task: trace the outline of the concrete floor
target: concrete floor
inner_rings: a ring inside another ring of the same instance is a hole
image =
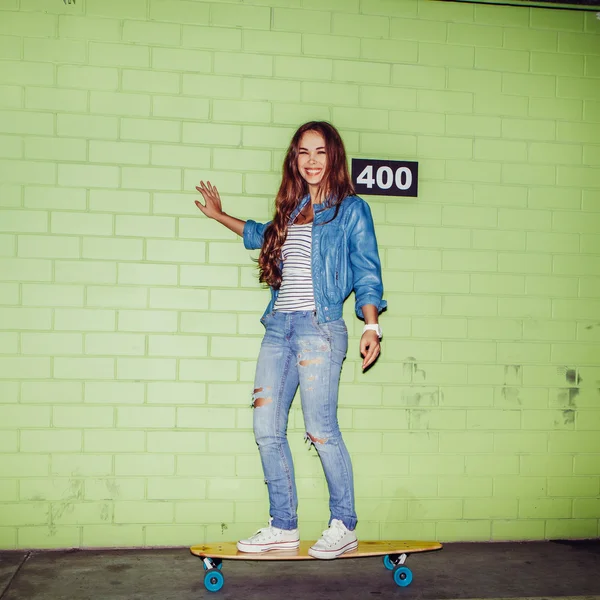
[[[202,562],[186,549],[0,552],[0,600],[196,600],[202,598],[221,598],[229,600],[281,600],[310,599],[400,598],[411,600],[482,598],[537,598],[566,597],[590,600],[600,600],[600,541],[546,542],[475,544],[446,544],[442,551],[411,555],[406,563],[414,573],[413,583],[407,588],[398,588],[378,557],[356,560],[284,562],[224,561],[225,584],[221,592],[211,593],[204,590]]]

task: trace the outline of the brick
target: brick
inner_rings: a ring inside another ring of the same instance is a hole
[[[100,359],[84,358],[56,358],[54,361],[54,377],[57,379],[112,379],[114,376],[114,363],[113,359],[104,358]]]
[[[466,320],[462,319],[450,319],[414,318],[412,321],[412,333],[413,337],[424,337],[436,339],[436,337],[443,338],[462,338],[466,337]]]
[[[192,460],[188,461],[185,456],[178,456],[177,461],[177,473],[185,475],[205,475],[205,473],[198,473],[198,465],[206,464],[213,465],[222,463],[222,460],[216,460],[214,456],[206,457],[196,454],[206,450],[206,433],[180,431],[172,432],[150,431],[147,433],[148,445],[148,451],[154,453],[193,453]],[[179,466],[190,465],[191,469],[184,468],[180,470]],[[214,474],[222,472],[217,469]],[[162,384],[149,384],[149,386],[156,385]],[[179,386],[187,384],[176,384]]]
[[[213,338],[211,342],[211,349],[210,353],[212,357],[237,358],[242,358],[253,359],[258,355],[260,348],[260,338],[244,338],[237,335],[235,338],[231,337],[225,337]]]
[[[531,143],[529,150],[529,161],[533,163],[568,164],[581,164],[581,147],[576,145],[541,143]]]
[[[76,286],[33,284],[22,284],[22,304],[26,306],[47,306],[51,307],[66,306],[83,306],[84,294],[84,290],[83,286]]]
[[[575,428],[574,423],[574,415],[573,411],[567,410],[562,411],[558,410],[533,410],[529,411],[525,410],[522,413],[522,421],[521,425],[522,429],[543,430],[543,431],[554,430],[572,430]]]
[[[112,235],[112,215],[98,215],[82,213],[71,213],[53,212],[51,215],[51,231],[54,233],[73,233],[89,235]]]
[[[331,30],[331,14],[323,11],[310,11],[305,9],[299,10],[287,8],[273,8],[273,29],[287,31],[329,34]]]
[[[261,79],[245,79],[243,85],[243,97],[253,100],[297,101],[300,101],[301,91],[301,82],[284,81]]]
[[[244,123],[252,123],[269,122],[271,118],[271,109],[269,104],[265,102],[223,100],[213,106],[213,119],[217,121],[226,121]]]
[[[153,93],[168,93],[177,94],[180,90],[179,75],[176,73],[170,73],[155,71],[130,70],[124,69],[122,72],[122,86],[124,91],[139,91]]]
[[[234,502],[212,501],[214,502],[205,501],[203,502],[195,502],[177,503],[175,507],[175,523],[196,523],[198,519],[194,516],[200,511],[207,515],[206,522],[219,524],[219,529],[221,523],[226,522],[233,523]]]
[[[0,305],[4,304],[6,305],[15,304],[19,304],[19,285],[16,283],[12,284],[0,283]]]
[[[139,94],[130,94],[115,92],[90,91],[90,112],[122,116],[146,116],[150,115],[150,96]]]
[[[140,383],[112,382],[85,382],[85,402],[92,404],[140,404],[144,402],[144,384]]]
[[[0,458],[0,471],[3,477],[22,477],[25,472],[31,477],[45,477],[48,475],[50,459],[48,455],[38,454],[31,455],[17,454],[3,454]]]
[[[600,165],[600,153],[596,147],[589,146],[585,146],[583,150],[584,153],[583,162],[586,165],[592,165],[596,166]]]
[[[100,333],[98,334],[86,334],[85,339],[85,354],[94,355],[145,355],[145,337],[141,335],[113,334]]]
[[[25,186],[24,201],[26,207],[39,209],[46,208],[81,210],[86,210],[86,193],[84,189],[55,188],[46,186]]]
[[[237,170],[249,171],[268,171],[270,167],[271,153],[267,151],[259,150],[244,150],[222,149],[217,148],[212,151],[213,157],[213,166],[218,169],[222,169],[226,170],[230,168]]]
[[[306,72],[310,72],[312,79],[324,80],[328,81],[332,79],[333,67],[333,61],[321,58],[289,57],[276,56],[274,74],[279,77],[296,78],[303,79]],[[257,75],[270,73],[256,73]]]
[[[499,298],[498,303],[498,315],[506,317],[519,317],[546,318],[550,317],[551,309],[549,300],[538,298]]]
[[[123,167],[121,170],[121,184],[123,188],[133,188],[153,190],[177,190],[181,189],[181,171],[178,169],[131,167]],[[129,217],[132,219],[161,219],[161,217]],[[117,217],[117,225],[119,222],[119,217]]]
[[[242,306],[246,311],[259,312],[264,310],[267,299],[264,290],[258,291],[239,291],[233,295],[230,290],[211,290],[211,309],[217,309],[221,311],[235,310],[233,308],[234,304],[238,312]]]
[[[415,40],[421,42],[446,42],[446,23],[437,21],[428,21],[421,19],[397,18],[392,18],[391,22],[390,37],[405,40]]]
[[[577,253],[579,250],[579,237],[575,234],[569,234],[538,232],[531,231],[527,233],[527,250],[534,252],[554,252]]]
[[[417,62],[419,45],[415,42],[411,41],[380,39],[374,39],[362,38],[360,41],[360,57],[364,59],[373,60],[380,60],[386,62],[391,60],[401,62]],[[345,54],[346,58],[356,57],[353,51]]]
[[[530,55],[527,51],[485,48],[476,48],[475,53],[475,68],[487,70],[494,70],[506,72],[529,72]]]
[[[152,48],[152,68],[157,69],[177,71],[200,72],[210,72],[211,68],[211,54],[207,52],[196,50],[168,49],[167,48]]]
[[[22,138],[14,136],[8,136],[0,135],[0,157],[5,158],[23,158],[23,142]]]
[[[227,74],[267,76],[273,75],[273,58],[270,56],[265,56],[258,54],[228,53],[221,52],[216,52],[214,56],[214,70],[218,73]],[[282,75],[290,77],[289,73],[286,72]],[[290,59],[280,59],[284,61]]]
[[[446,315],[463,316],[496,316],[498,313],[497,302],[496,298],[453,296],[445,296],[444,298],[442,314]]]
[[[395,64],[392,68],[392,83],[408,87],[427,88],[429,89],[434,88],[444,89],[445,85],[446,73],[444,68],[440,67],[428,67],[416,65],[403,65]]]
[[[269,7],[249,6],[238,6],[234,11],[227,5],[213,4],[211,7],[211,25],[220,26],[241,27],[245,29],[259,29],[266,30],[270,29],[271,16]]]
[[[524,321],[523,336],[524,339],[544,340],[576,340],[576,324],[570,322],[550,321],[530,323]]]
[[[557,169],[557,183],[560,185],[574,186],[572,185],[582,185],[586,187],[600,188],[600,168],[596,168],[587,166],[583,167],[571,167],[559,166]]]
[[[594,35],[590,35],[578,33],[572,33],[561,31],[558,35],[558,48],[561,53],[589,54],[594,55],[600,54],[597,45],[597,39]]]
[[[183,94],[187,95],[205,97],[207,88],[211,90],[211,97],[216,98],[241,98],[242,94],[242,78],[238,77],[215,75],[201,75],[183,74]],[[185,123],[184,129],[189,124]]]
[[[82,433],[79,431],[72,431],[56,429],[45,431],[21,431],[20,438],[20,452],[80,452],[82,449]],[[27,497],[27,490],[28,488],[27,483],[32,484],[32,480],[23,480],[21,483],[21,491],[22,499],[29,500],[34,498]],[[49,497],[43,499],[55,500],[63,498]],[[59,494],[64,494],[64,486],[60,490]]]
[[[14,235],[8,235],[0,234],[0,256],[9,257],[15,256],[17,254],[16,249],[16,243],[17,237]]]
[[[525,250],[526,242],[526,232],[506,231],[480,230],[472,230],[473,240],[473,248],[478,249],[515,250]]]
[[[447,161],[447,175],[449,179],[461,181],[500,182],[501,174],[501,165],[493,162],[473,161],[457,161]]]
[[[140,431],[118,431],[114,429],[96,430],[84,430],[84,447],[86,452],[111,452],[115,453],[132,452],[140,452],[144,451],[144,432]],[[152,455],[148,455],[140,458],[148,458]],[[131,458],[123,456],[122,459]],[[135,473],[135,475],[141,475],[141,473]],[[125,475],[130,473],[119,473]]]
[[[238,29],[210,26],[184,25],[182,29],[182,46],[186,47],[201,48],[205,48],[211,50],[239,50],[242,46],[242,32]],[[244,44],[247,48],[247,35],[254,32],[244,31]],[[258,35],[259,38],[268,35],[268,32],[261,31]],[[252,50],[249,46],[247,49]],[[258,48],[253,49],[258,50]]]
[[[401,111],[403,112],[390,111],[389,116],[389,128],[393,131],[397,131],[424,135],[428,134],[443,135],[445,131],[445,120],[444,115],[432,113]]]
[[[360,148],[362,153],[377,153],[378,155],[385,154],[399,159],[403,158],[407,155],[412,155],[416,154],[417,146],[417,140],[416,136],[407,136],[396,134],[374,133],[360,132]]]
[[[391,82],[391,76],[390,65],[363,61],[333,60],[333,80],[348,83],[387,84]],[[320,78],[330,79],[331,75],[327,77]],[[326,75],[326,71],[323,71],[323,75]]]
[[[331,112],[329,107],[304,104],[275,104],[273,108],[273,122],[296,126],[300,122],[306,122],[310,120],[331,120]],[[265,190],[264,183],[256,187],[258,193],[267,193],[271,186]],[[273,186],[273,196],[277,190],[280,182],[280,178],[276,178],[276,182]],[[246,182],[254,176],[250,175],[246,177]]]
[[[521,29],[512,29],[508,28],[504,30],[504,47],[513,49],[552,52],[558,50],[558,38],[557,33],[550,31],[542,31],[529,28]]]
[[[77,139],[66,139],[29,137],[25,139],[25,154],[26,158],[75,161],[85,161],[87,157],[86,141]]]
[[[435,44],[419,43],[419,63],[427,65],[463,67],[468,68],[473,66],[475,54],[474,48],[466,46],[462,46],[446,44]]]
[[[52,115],[44,113],[38,113],[27,111],[0,111],[0,129],[3,133],[14,134],[30,134],[53,135],[53,119]]]
[[[116,220],[116,234],[124,236],[147,237],[153,237],[172,238],[175,234],[175,220],[169,217],[153,216],[121,215],[117,215]],[[163,271],[167,270],[160,267]]]
[[[119,172],[117,167],[81,165],[58,164],[58,186],[77,187],[85,186],[89,187],[112,188],[118,187],[118,178]],[[57,219],[62,222],[74,221],[68,217]],[[94,215],[88,216],[93,217],[87,221],[92,222]],[[81,221],[81,216],[76,218]]]
[[[57,82],[59,86],[64,87],[101,90],[116,90],[118,86],[118,72],[115,68],[102,67],[80,66],[63,65],[58,67],[57,72]]]
[[[115,312],[110,310],[80,309],[55,309],[55,315],[54,326],[55,330],[90,331],[114,331],[115,327]]]
[[[146,19],[146,0],[131,0],[125,5],[118,0],[88,0],[86,7],[86,14],[95,15],[103,17],[113,17],[121,19],[129,18]]]
[[[237,365],[236,361],[230,360],[205,360],[181,359],[179,369],[179,379],[182,381],[230,381],[236,379],[237,369]]]
[[[447,362],[476,362],[483,363],[496,361],[496,344],[491,342],[463,341],[444,341],[442,344],[442,361]]]
[[[0,83],[5,84],[17,84],[21,85],[34,84],[37,82],[42,85],[52,85],[55,83],[53,66],[35,62],[13,61],[3,60],[3,69],[0,75]]]
[[[583,99],[587,99],[600,100],[600,92],[597,88],[596,81],[591,78],[586,78],[564,77],[559,76],[557,79],[557,91],[556,95],[560,97]]]
[[[467,92],[481,92],[489,94],[501,93],[502,74],[491,71],[477,71],[465,69],[448,68],[448,89],[453,90]]]
[[[146,246],[146,259],[159,262],[174,262],[201,263],[205,262],[205,244],[201,242],[167,241],[157,240],[148,240]]]
[[[0,24],[0,34],[5,35],[14,35],[45,38],[46,37],[54,37],[56,33],[56,16],[45,14],[28,14],[24,12],[4,12],[2,21]]]
[[[582,100],[578,99],[548,98],[529,98],[529,115],[536,118],[545,119],[554,119],[579,120],[582,118],[583,106]]]
[[[18,354],[19,337],[17,333],[8,333],[2,332],[0,335],[0,354]]]
[[[148,356],[171,356],[176,358],[181,356],[194,357],[202,357],[207,356],[207,338],[203,336],[177,335],[162,336],[156,335],[149,335]]]
[[[58,63],[82,63],[86,62],[86,52],[85,43],[81,41],[65,40],[24,38],[24,59],[34,61]]]
[[[89,161],[94,162],[120,164],[148,164],[150,160],[150,148],[148,144],[120,142],[107,142],[92,140],[89,143]]]
[[[123,24],[123,32],[122,37],[123,41],[146,43],[152,45],[157,45],[176,46],[180,44],[181,38],[181,26],[177,24],[158,23],[153,21],[139,22],[126,20]],[[183,23],[187,22],[184,18]]]
[[[150,308],[190,309],[199,310],[208,308],[208,290],[197,290],[154,288],[150,290],[150,299],[149,304]]]
[[[158,502],[139,502],[131,501],[129,502],[116,502],[114,505],[114,522],[117,524],[140,523],[172,523],[174,516],[174,505],[171,503],[156,501]]]
[[[287,149],[290,140],[294,132],[291,128],[283,127],[275,127],[243,126],[243,146],[248,147],[272,148]],[[234,135],[239,141],[241,133],[232,131],[232,140]],[[235,125],[234,129],[239,129]]]
[[[212,333],[223,334],[227,334],[236,333],[236,320],[233,315],[216,313],[196,312],[191,313],[183,312],[181,315],[181,320],[180,331],[187,333],[204,333],[208,334]]]
[[[144,481],[140,478],[104,478],[85,481],[84,494],[85,501],[114,500],[143,500],[145,496],[145,488]]]
[[[206,498],[206,480],[186,477],[185,479],[179,478],[150,478],[148,481],[148,487],[147,498],[150,500],[170,500],[193,499],[197,500]]]
[[[18,539],[18,547],[25,549],[32,548],[42,548],[53,549],[57,547],[70,548],[78,547],[80,540],[80,532],[79,527],[70,526],[64,526],[50,534],[50,529],[46,523],[42,526],[27,526],[19,528]]]
[[[119,311],[118,327],[119,331],[160,332],[173,332],[177,330],[177,313],[169,311],[126,310]]]
[[[414,291],[423,293],[427,292],[442,293],[467,293],[469,288],[469,275],[441,274],[437,272],[432,273],[415,273],[414,278]]]
[[[57,404],[60,403],[80,403],[83,398],[83,393],[82,384],[75,382],[22,382],[21,387],[21,402],[38,404],[43,403]],[[73,334],[73,339],[81,339],[80,334]]]
[[[594,143],[597,138],[597,135],[600,131],[600,127],[595,124],[584,123],[564,122],[559,121],[557,124],[557,139],[560,141],[569,141],[577,143],[585,142]]]
[[[47,213],[40,211],[10,210],[2,210],[2,222],[0,225],[0,231],[5,232],[29,232],[34,233],[47,231]],[[42,236],[27,236],[30,238],[37,238]]]
[[[204,407],[200,408],[192,407],[183,407],[178,409],[177,414],[177,427],[182,428],[205,429],[211,429],[215,428],[220,429],[230,428],[234,427],[235,411],[229,408],[212,408]]]
[[[87,16],[60,15],[59,20],[59,38],[72,38],[86,40],[119,41],[120,37],[121,25],[120,20],[112,19],[98,18]]]
[[[436,90],[417,90],[417,108],[422,111],[429,112],[460,113],[471,113],[473,110],[473,97],[471,93]]]
[[[381,16],[361,15],[338,12],[332,15],[332,28],[331,30],[333,34],[343,34],[353,36],[357,38],[367,37],[380,38],[387,38],[390,30],[390,23],[388,18]]]
[[[500,208],[498,211],[498,226],[502,229],[547,230],[551,230],[551,222],[550,224],[551,214],[549,211],[532,209],[526,210],[518,209]],[[514,165],[515,169],[518,166]]]
[[[209,112],[208,100],[201,100],[190,98],[162,96],[154,96],[153,101],[153,116],[170,117],[184,119],[207,119]]]
[[[124,118],[121,122],[121,127],[120,138],[127,139],[147,141],[154,141],[177,142],[180,138],[180,129],[178,124],[172,121],[167,121],[155,119],[142,119]]]
[[[501,116],[526,117],[528,112],[528,98],[524,97],[504,95],[498,93],[492,95],[485,93],[477,93],[474,97],[474,113],[485,114],[496,116]]]
[[[55,261],[55,281],[66,283],[116,283],[116,263],[102,263],[86,261],[80,259],[79,261]]]
[[[208,266],[182,266],[180,270],[180,285],[187,286],[216,287],[237,287],[238,283],[238,270],[234,267]]]
[[[519,469],[518,456],[508,455],[488,454],[478,455],[466,456],[466,473],[470,475],[519,475]],[[485,435],[494,435],[487,432]]]
[[[6,161],[0,161],[0,178],[5,182],[25,183],[26,182],[32,183],[53,184],[56,180],[56,172],[54,164],[45,164],[40,162],[8,160]]]
[[[0,260],[0,279],[6,281],[50,281],[51,277],[51,262],[47,260],[42,260],[18,258],[5,258]]]
[[[329,34],[325,35],[320,35],[305,33],[302,36],[302,47],[304,55],[313,55],[325,57],[350,58],[359,58],[360,50],[355,38],[338,35],[333,36]]]
[[[522,326],[521,321],[504,319],[468,319],[468,338],[489,340],[507,339],[519,340],[522,336]]]
[[[208,24],[209,20],[209,5],[202,3],[192,2],[181,0],[176,0],[172,2],[169,0],[154,0],[150,6],[150,19],[160,21],[174,21],[178,23],[185,23]]]
[[[164,407],[121,407],[117,408],[117,427],[138,428],[150,429],[161,428],[171,428],[175,426],[175,409]]]
[[[22,88],[19,86],[0,85],[0,107],[13,109],[18,108],[22,108]]]
[[[24,406],[23,405],[0,405],[0,414],[2,417],[2,422],[5,427],[12,429],[41,428],[50,426],[50,408],[37,406]],[[20,363],[24,365],[28,363],[32,364],[38,359],[23,359]],[[17,359],[13,359],[12,362],[14,366],[18,365]],[[8,363],[12,360],[7,358],[2,361]],[[14,378],[20,377],[15,370]]]
[[[544,254],[527,254],[512,253],[508,254],[498,254],[498,270],[506,272],[522,272],[541,273],[545,272],[549,273],[551,270],[551,257]]]
[[[29,525],[47,525],[47,514],[48,508],[46,503],[38,502],[26,504],[28,503],[3,503],[3,511],[0,517],[0,526],[6,526],[8,525],[21,527]]]

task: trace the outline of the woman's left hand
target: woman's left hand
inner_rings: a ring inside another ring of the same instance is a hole
[[[376,359],[380,353],[380,341],[376,332],[372,330],[368,330],[363,333],[360,342],[360,351],[363,358],[362,367],[363,371],[371,365]]]

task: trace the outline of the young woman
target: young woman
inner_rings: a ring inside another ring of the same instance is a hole
[[[322,463],[330,495],[330,526],[308,551],[313,557],[325,559],[334,558],[357,547],[353,476],[350,457],[342,438],[337,419],[338,390],[341,367],[347,351],[348,336],[342,313],[343,300],[354,290],[356,314],[366,322],[360,343],[363,371],[379,356],[381,332],[377,316],[385,307],[379,255],[369,206],[356,195],[348,172],[345,149],[338,131],[328,122],[310,122],[301,126],[293,136],[284,161],[282,181],[276,198],[274,219],[268,224],[239,220],[223,212],[217,188],[202,181],[197,188],[206,203],[195,202],[201,212],[242,236],[246,249],[261,249],[259,259],[260,281],[271,287],[271,300],[261,320],[266,329],[257,364],[254,391],[254,431],[268,488],[271,518],[268,525],[249,538],[238,542],[238,550],[245,552],[261,552],[273,549],[293,549],[299,546],[296,491],[293,462],[286,436],[289,409],[299,385],[307,438],[316,448]]]

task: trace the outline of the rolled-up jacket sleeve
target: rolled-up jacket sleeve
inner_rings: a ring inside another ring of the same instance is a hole
[[[381,271],[381,266],[373,221],[369,205],[362,199],[354,204],[352,219],[353,225],[349,233],[349,240],[350,262],[353,274],[353,285],[355,293],[355,309],[358,317],[364,319],[362,307],[368,304],[376,306],[379,313],[386,309],[387,303],[383,298],[383,285]]]
[[[270,224],[270,222],[266,223],[261,223],[251,220],[247,220],[244,226],[243,233],[243,242],[246,249],[252,250],[262,248],[265,230]]]

